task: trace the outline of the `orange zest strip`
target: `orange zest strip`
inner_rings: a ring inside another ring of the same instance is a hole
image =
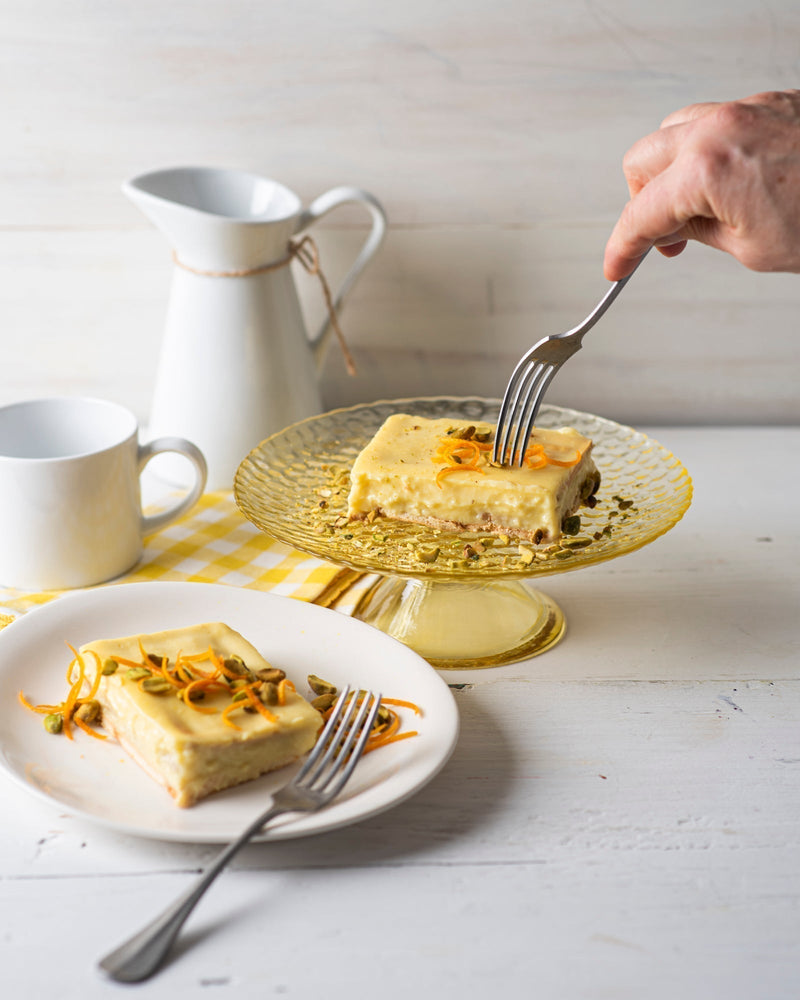
[[[98,740],[106,740],[107,736],[96,731],[89,725],[85,723],[82,719],[75,717],[73,721],[84,732]]]
[[[148,666],[152,669],[160,669],[160,665],[156,666],[145,651],[140,637],[138,640],[138,645],[141,656],[141,665]],[[163,657],[161,659],[163,663]]]
[[[84,697],[80,699],[80,703],[93,700],[97,693],[102,675],[102,665],[99,657],[97,653],[90,649],[86,651],[95,658],[95,678],[88,692]],[[72,649],[71,645],[69,648]]]
[[[443,488],[442,479],[448,474],[456,472],[476,472],[480,474],[485,474],[484,471],[476,466],[460,464],[462,465],[448,465],[444,467],[437,473],[435,481],[440,488]]]
[[[423,714],[421,708],[415,704],[411,702],[398,699],[388,698],[382,697],[381,700],[382,704],[387,705],[391,705],[408,708],[414,711],[416,715],[420,716]]]
[[[62,706],[60,705],[45,705],[43,704],[35,705],[28,701],[28,700],[21,689],[18,693],[18,698],[23,706],[33,712],[40,714],[50,714],[61,710]]]
[[[194,654],[187,654],[181,653],[181,658],[185,661],[194,663],[212,660],[213,655],[210,655],[211,651],[212,650],[208,649],[202,652]]]
[[[477,464],[480,459],[481,451],[489,450],[491,446],[486,444],[482,445],[475,441],[449,437],[443,437],[440,442],[431,460],[437,463],[446,463],[443,468],[438,472],[435,480],[439,488],[443,488],[443,478],[453,472],[476,472],[480,474],[484,474],[482,469]]]
[[[417,731],[405,731],[407,732],[397,733],[374,742],[368,742],[364,752],[369,752],[378,748],[384,746],[419,735]]]
[[[63,718],[63,730],[66,736],[71,740],[73,739],[71,728],[72,719],[85,678],[85,663],[82,657],[78,656],[77,660],[78,666],[78,678],[73,684],[65,701],[62,714]],[[69,669],[70,676],[72,672],[72,663]]]
[[[183,688],[183,683],[180,679],[175,677],[172,672],[168,669],[166,657],[162,657],[160,667],[156,669],[158,674],[166,680],[173,686],[178,689]]]
[[[224,723],[234,729],[241,731],[242,727],[233,722],[229,717],[234,710],[244,707],[242,699],[241,701],[232,702],[222,711],[221,716]]]
[[[176,660],[176,671],[181,676],[187,676],[187,683],[199,678],[212,679],[222,675],[214,666],[211,671],[202,669],[196,664],[208,660],[208,653],[206,652],[201,654],[191,655],[180,653]]]
[[[140,668],[144,667],[154,673],[158,672],[158,668],[150,661],[136,661],[114,655],[112,658],[118,665],[133,668]]]
[[[382,740],[386,736],[392,735],[399,730],[400,724],[400,717],[392,711],[390,721],[381,728],[373,730],[368,740],[368,744]]]
[[[227,689],[227,685],[209,678],[201,678],[190,683],[183,688],[180,693],[181,698],[186,705],[192,709],[202,714],[216,714],[217,709],[211,707],[198,705],[190,698],[195,691],[208,691],[213,687],[217,688]]]
[[[548,459],[541,444],[534,444],[527,449],[524,456],[524,462],[527,467],[531,469],[537,469],[542,468],[548,464]]]
[[[197,679],[195,674],[202,678],[210,677],[211,675],[194,667],[194,673],[189,668],[189,662],[187,658],[184,658],[182,651],[178,651],[175,661],[174,676],[180,681],[185,684],[189,684]]]
[[[219,657],[209,648],[209,657],[217,672],[230,680],[236,680],[241,679],[241,675],[238,673],[225,666],[223,659]]]
[[[444,468],[437,473],[435,481],[440,488],[444,488],[443,483],[444,478],[453,472],[476,472],[484,475],[484,471],[479,465],[482,453],[491,451],[493,447],[492,443],[449,437],[440,438],[438,446],[432,456],[432,461],[436,463],[444,463]],[[546,452],[543,444],[535,443],[526,448],[523,458],[525,466],[532,470],[542,469],[548,465],[563,467],[570,467],[580,462],[582,455],[581,450],[565,451],[562,456],[558,451],[554,454]]]
[[[570,467],[578,464],[581,458],[581,452],[577,448],[574,452],[574,457],[572,457],[567,460],[562,460],[554,457],[550,454],[546,455],[547,460],[550,464],[561,467]]]
[[[282,706],[286,704],[286,694],[287,690],[294,692],[296,691],[294,684],[286,677],[279,682],[278,687],[277,696],[278,704]]]

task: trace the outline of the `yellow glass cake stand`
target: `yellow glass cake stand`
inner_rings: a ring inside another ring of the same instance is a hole
[[[690,506],[693,485],[684,467],[671,453],[643,433],[597,416],[553,406],[543,405],[536,424],[543,427],[571,426],[594,441],[594,458],[602,477],[595,508],[581,508],[581,529],[554,547],[539,547],[474,532],[455,533],[378,518],[370,522],[347,522],[348,473],[356,456],[391,413],[405,412],[428,418],[452,418],[457,425],[483,420],[496,422],[499,405],[497,400],[446,397],[382,401],[329,412],[292,425],[260,443],[240,465],[234,483],[235,500],[245,516],[261,529],[297,549],[360,572],[379,574],[375,583],[365,594],[353,614],[413,648],[438,669],[466,669],[500,665],[536,655],[553,646],[565,633],[565,618],[557,604],[536,586],[540,577],[577,570],[636,550],[670,530]]]

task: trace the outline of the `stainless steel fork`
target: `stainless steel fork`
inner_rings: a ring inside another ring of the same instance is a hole
[[[552,380],[565,362],[580,349],[583,337],[605,313],[635,271],[629,275],[613,283],[595,308],[579,325],[564,333],[547,336],[536,343],[520,360],[514,370],[506,388],[499,414],[492,457],[493,462],[503,465],[522,465],[528,440],[545,393]],[[647,250],[637,264],[637,268],[650,250]]]
[[[194,885],[155,920],[100,961],[99,968],[110,978],[120,982],[137,982],[150,978],[161,966],[186,919],[217,876],[238,851],[272,819],[287,812],[314,812],[329,803],[344,787],[362,754],[380,705],[380,696],[367,692],[362,698],[350,696],[350,688],[344,688],[329,719],[301,770],[288,784],[274,793],[271,806],[250,824],[239,837],[219,854]]]

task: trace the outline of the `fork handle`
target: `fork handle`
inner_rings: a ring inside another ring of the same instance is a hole
[[[237,839],[228,845],[218,854],[196,882],[161,914],[132,937],[107,955],[99,963],[99,969],[108,977],[119,982],[139,982],[149,978],[156,972],[166,957],[181,928],[201,898],[227,864],[267,822],[280,815],[291,810],[274,804],[249,825]]]
[[[631,273],[623,278],[613,282],[607,291],[589,315],[576,327],[567,334],[580,338],[593,327],[608,309],[622,290],[625,285],[633,275],[652,248],[650,246],[642,255]]]

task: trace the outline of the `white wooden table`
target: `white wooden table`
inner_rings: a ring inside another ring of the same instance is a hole
[[[569,634],[556,649],[524,663],[447,679],[470,682],[456,693],[463,733],[450,765],[416,797],[379,818],[317,838],[250,847],[219,881],[190,920],[172,963],[151,983],[126,988],[101,981],[93,962],[184,888],[214,849],[147,841],[113,834],[48,808],[3,777],[0,834],[0,955],[3,997],[89,999],[133,992],[143,997],[403,998],[413,996],[639,1000],[796,998],[800,993],[800,534],[796,510],[800,487],[800,429],[656,429],[649,431],[683,460],[695,480],[694,506],[674,531],[638,553],[543,583],[568,614]]]

